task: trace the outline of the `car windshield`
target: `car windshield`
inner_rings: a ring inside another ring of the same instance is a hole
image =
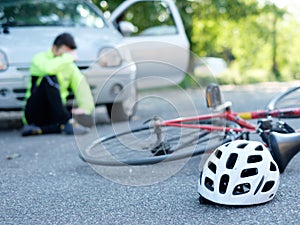
[[[91,5],[84,1],[57,1],[41,0],[5,1],[1,0],[0,5],[0,22],[2,26],[16,27],[17,26],[70,26],[93,27],[101,28],[105,26],[105,22],[101,14],[96,11]]]

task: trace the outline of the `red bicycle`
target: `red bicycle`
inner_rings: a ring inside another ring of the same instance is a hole
[[[85,162],[97,165],[112,166],[147,165],[177,160],[203,154],[227,142],[240,139],[251,139],[253,135],[258,135],[263,142],[270,150],[282,173],[292,157],[299,152],[300,146],[300,135],[299,130],[293,128],[284,121],[286,119],[300,118],[300,107],[295,107],[299,101],[299,87],[292,88],[272,99],[265,110],[242,112],[232,112],[230,102],[222,102],[219,85],[211,84],[206,88],[206,98],[207,106],[212,109],[212,113],[191,117],[166,120],[160,120],[157,116],[147,121],[140,127],[136,128],[120,133],[115,133],[109,136],[103,137],[96,140],[79,155]]]

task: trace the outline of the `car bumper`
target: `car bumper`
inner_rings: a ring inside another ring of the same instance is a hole
[[[130,93],[126,87],[131,86],[129,87],[135,88],[135,85],[134,85],[136,77],[136,66],[133,64],[125,64],[120,67],[116,68],[105,68],[98,66],[92,66],[87,69],[81,71],[85,75],[90,86],[95,100],[95,105],[101,105],[114,102],[116,98],[118,101],[122,101],[129,97]],[[25,94],[29,79],[29,70],[20,71],[12,67],[8,70],[0,73],[0,110],[5,111],[20,110],[24,107],[25,101]]]

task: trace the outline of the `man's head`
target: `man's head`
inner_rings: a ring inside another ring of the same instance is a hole
[[[52,51],[55,56],[59,56],[63,54],[64,53],[70,53],[70,54],[77,48],[76,44],[72,35],[68,33],[63,33],[59,35],[55,38],[55,39],[53,43]]]

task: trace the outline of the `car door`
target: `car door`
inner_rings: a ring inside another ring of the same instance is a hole
[[[189,49],[190,45],[186,35],[181,17],[175,4],[172,0],[129,0],[122,3],[111,15],[110,20],[114,25],[122,34],[124,38],[124,44],[130,49],[132,57],[137,66],[137,83],[139,88],[145,88],[179,84],[182,81],[187,71],[189,60]]]

